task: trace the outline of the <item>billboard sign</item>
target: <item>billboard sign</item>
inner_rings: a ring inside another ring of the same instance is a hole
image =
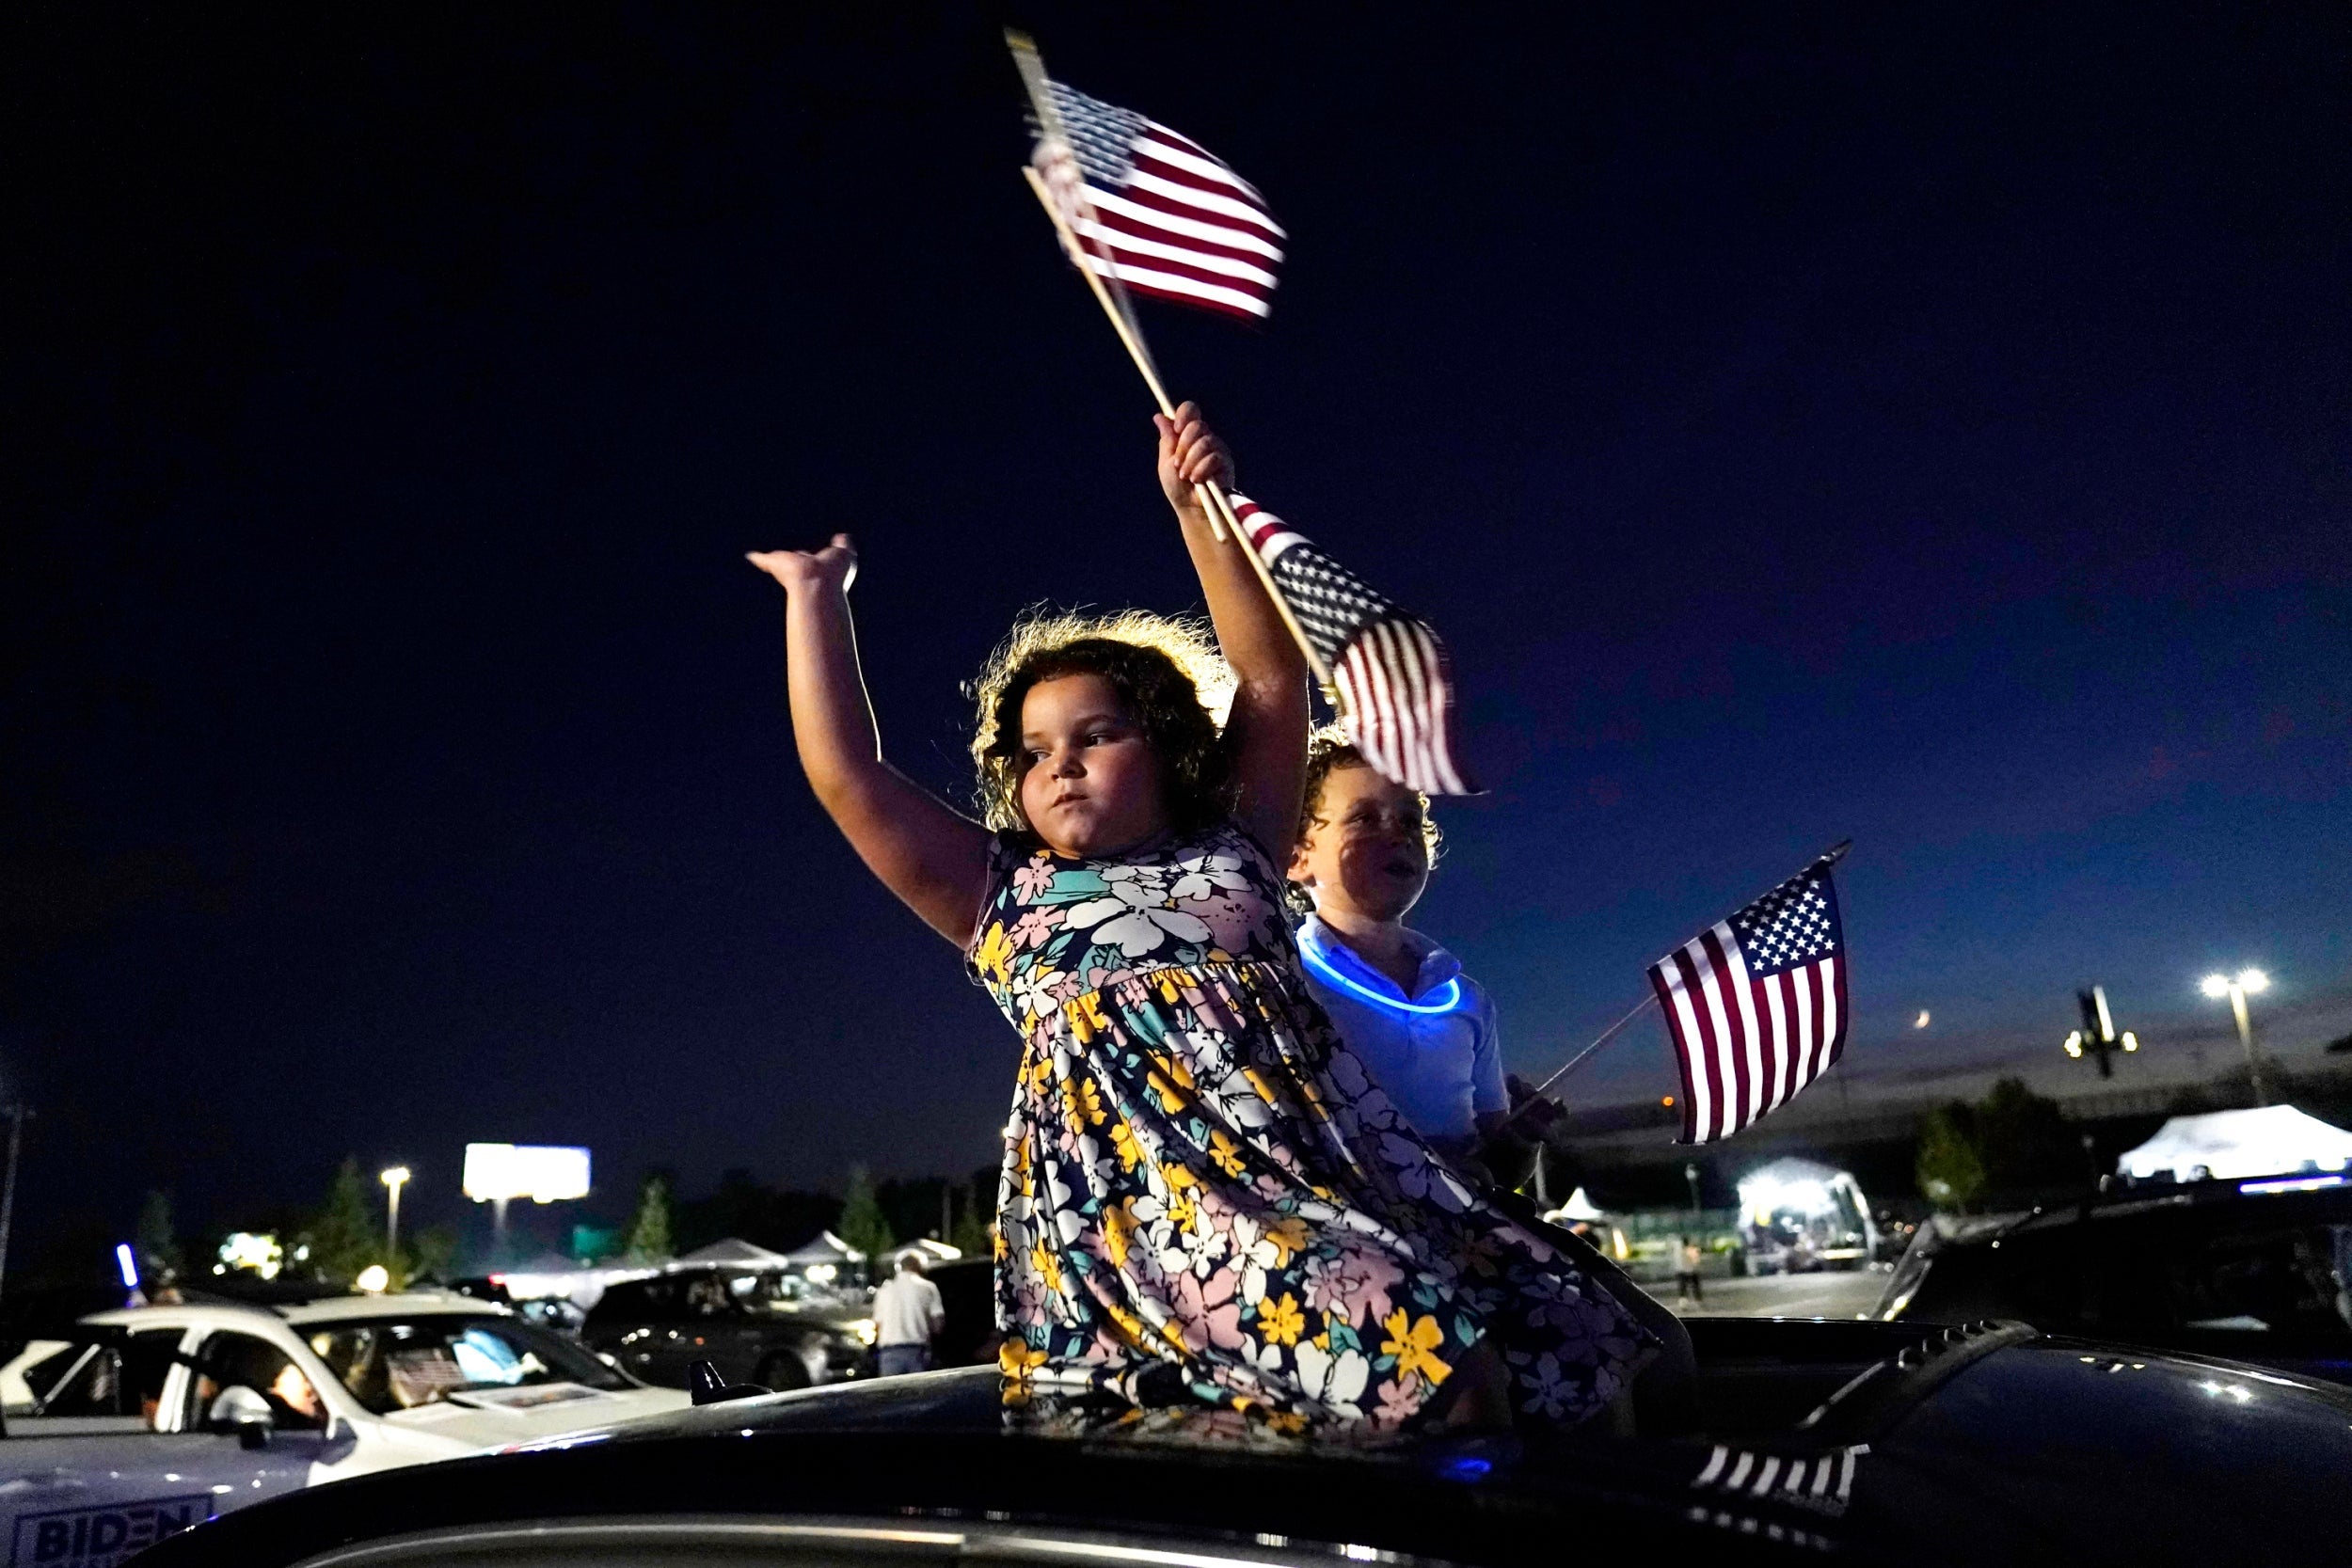
[[[465,1196],[477,1202],[526,1197],[541,1204],[587,1196],[590,1190],[590,1150],[581,1147],[472,1143],[466,1146],[462,1185]]]

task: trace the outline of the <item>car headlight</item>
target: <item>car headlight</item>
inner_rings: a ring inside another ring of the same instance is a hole
[[[860,1345],[869,1347],[876,1343],[878,1337],[878,1326],[873,1319],[861,1319],[853,1322],[848,1325],[850,1333]]]

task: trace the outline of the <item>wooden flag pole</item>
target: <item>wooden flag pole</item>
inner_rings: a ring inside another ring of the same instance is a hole
[[[1089,257],[1034,166],[1025,165],[1022,172],[1051,220],[1071,261],[1088,283],[1166,418],[1174,419],[1176,411],[1136,326],[1113,300],[1111,289],[1089,262]],[[1272,577],[1270,569],[1250,542],[1222,486],[1214,482],[1196,485],[1216,539],[1239,549],[1252,568],[1333,708],[1342,707],[1330,669],[1316,651]]]

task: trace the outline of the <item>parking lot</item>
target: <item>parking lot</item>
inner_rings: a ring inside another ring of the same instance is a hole
[[[1820,1273],[1735,1278],[1708,1278],[1704,1283],[1705,1303],[1695,1306],[1677,1306],[1672,1280],[1655,1282],[1645,1287],[1682,1316],[1835,1317],[1847,1318],[1869,1315],[1890,1276],[1884,1272],[1866,1271],[1854,1273]]]

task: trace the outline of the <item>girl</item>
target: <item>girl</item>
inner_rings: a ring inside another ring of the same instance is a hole
[[[1188,404],[1159,426],[1158,478],[1179,518],[1232,681],[1230,713],[1221,730],[1202,701],[1216,657],[1184,626],[1132,613],[1103,623],[1064,616],[1025,624],[992,658],[977,685],[981,824],[960,816],[882,761],[858,668],[846,594],[856,561],[845,534],[821,550],[753,555],[786,589],[789,698],[800,756],[818,797],[878,878],[951,942],[1026,1041],[1005,1141],[997,1241],[997,1305],[1009,1400],[1037,1388],[1106,1391],[1141,1405],[1202,1399],[1286,1419],[1503,1421],[1517,1409],[1554,1422],[1576,1422],[1609,1405],[1655,1349],[1651,1335],[1535,1234],[1485,1206],[1394,1113],[1307,992],[1282,911],[1283,868],[1297,824],[1309,712],[1303,664],[1236,543],[1214,538],[1195,486],[1232,479],[1225,451]]]

